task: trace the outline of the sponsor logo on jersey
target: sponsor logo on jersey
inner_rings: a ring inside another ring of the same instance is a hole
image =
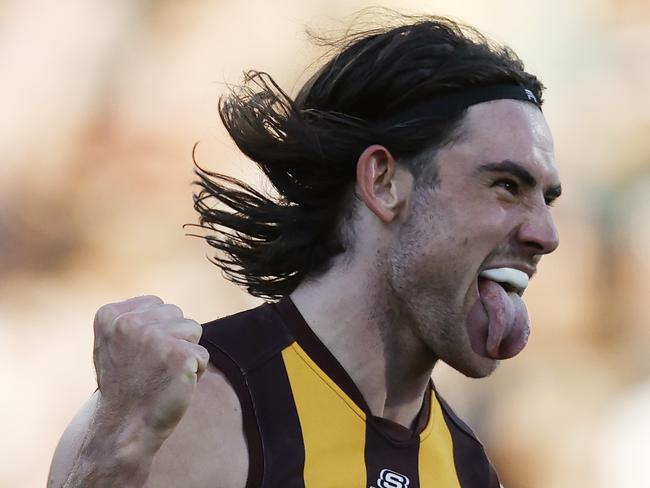
[[[410,481],[408,477],[394,471],[387,469],[382,469],[376,483],[378,488],[408,488]],[[375,488],[373,485],[369,488]]]

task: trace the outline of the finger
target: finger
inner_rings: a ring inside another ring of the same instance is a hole
[[[136,310],[142,310],[156,306],[164,303],[159,297],[151,295],[146,295],[144,296],[134,297],[121,302],[108,303],[100,307],[95,314],[94,323],[94,327],[103,326],[109,326],[112,324],[116,317],[126,312]]]
[[[183,319],[183,311],[177,306],[173,304],[159,304],[150,307],[146,306],[127,311],[121,314],[114,319],[114,322],[119,320],[121,321],[126,320],[126,321],[138,324],[144,324],[149,323],[154,324],[159,322],[178,321]]]
[[[180,319],[182,320],[167,321],[161,322],[153,325],[157,328],[157,330],[164,334],[175,338],[184,340],[194,344],[198,343],[203,333],[203,329],[199,323],[190,319]]]
[[[134,312],[142,311],[167,305],[162,299],[156,296],[150,295],[135,297],[118,303],[122,311],[121,313],[129,312],[133,311]]]
[[[210,356],[208,351],[203,347],[199,345],[195,344],[191,344],[192,351],[193,351],[196,362],[196,370],[197,381],[201,377],[207,368],[209,361]]]

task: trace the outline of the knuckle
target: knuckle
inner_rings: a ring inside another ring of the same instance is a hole
[[[209,359],[209,352],[204,347],[197,344],[193,344],[192,347],[191,352],[192,350],[192,354],[199,362],[200,363],[206,363]]]
[[[190,319],[186,319],[185,321],[188,332],[188,339],[195,343],[199,341],[203,333],[203,329],[200,324],[195,321]]]
[[[164,304],[160,307],[165,311],[165,315],[175,318],[182,318],[183,316],[183,312],[181,308],[176,305],[172,304]]]
[[[96,311],[94,319],[94,324],[95,328],[103,328],[111,324],[116,313],[114,304],[104,304]]]
[[[107,327],[114,323],[119,316],[134,310],[140,306],[149,304],[151,306],[164,303],[159,297],[151,295],[146,295],[131,298],[118,302],[104,304],[96,311],[94,319],[94,326],[101,328]]]
[[[164,304],[163,300],[159,297],[155,295],[145,295],[141,297],[138,297],[143,299],[143,300],[147,302],[153,303]]]
[[[203,375],[203,373],[207,370],[210,357],[209,353],[206,349],[201,346],[197,346],[196,354],[197,358],[197,370],[196,372],[199,377]]]
[[[209,362],[210,356],[209,351],[205,348],[201,346],[197,346],[199,347],[198,351],[199,357],[202,362],[207,364],[208,360]]]
[[[116,317],[113,322],[113,330],[116,335],[130,335],[139,324],[138,315],[137,313],[126,312]]]
[[[153,295],[143,295],[141,296],[133,297],[121,303],[129,304],[131,308],[145,304],[155,305],[164,303],[162,299],[157,296]]]
[[[113,335],[119,337],[127,336],[129,332],[129,328],[128,325],[124,319],[117,318],[113,324]]]

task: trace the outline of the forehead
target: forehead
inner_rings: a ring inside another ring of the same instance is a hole
[[[513,100],[496,100],[475,105],[469,108],[462,127],[462,134],[458,142],[449,147],[449,156],[456,160],[455,164],[468,167],[463,169],[472,170],[471,166],[487,162],[498,162],[508,160],[520,163],[537,179],[545,185],[553,185],[559,183],[559,177],[555,162],[553,138],[542,112],[531,103]]]

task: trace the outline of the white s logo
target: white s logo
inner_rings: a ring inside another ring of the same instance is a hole
[[[408,488],[410,482],[409,478],[401,474],[391,470],[387,469],[383,469],[380,473],[380,475],[377,481],[378,488]]]

